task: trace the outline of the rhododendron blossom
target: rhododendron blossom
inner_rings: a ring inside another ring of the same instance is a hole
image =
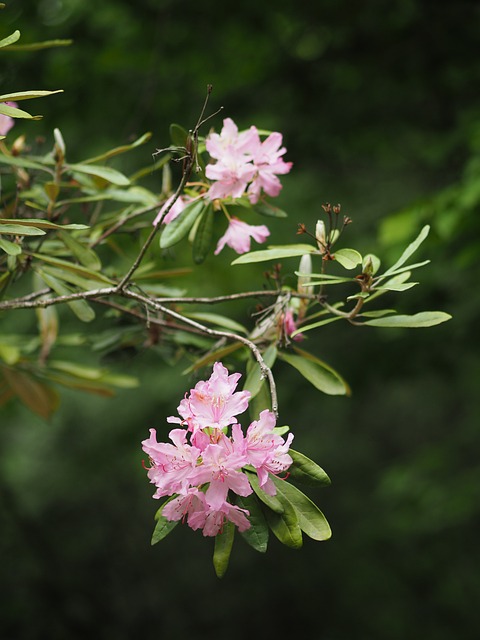
[[[251,242],[251,237],[259,243],[263,243],[270,234],[269,228],[264,225],[250,225],[236,218],[232,218],[226,232],[219,240],[215,252],[215,256],[227,245],[240,254],[246,253],[250,250]]]
[[[225,522],[231,522],[242,532],[251,526],[248,519],[249,511],[241,508],[230,500],[236,496],[248,497],[253,491],[245,466],[251,472],[255,470],[258,474],[259,486],[268,494],[273,495],[277,492],[268,474],[277,475],[287,470],[293,461],[288,453],[293,434],[285,440],[275,432],[275,415],[267,410],[260,412],[259,420],[251,422],[245,436],[236,416],[246,410],[250,396],[248,391],[235,391],[240,375],[236,373],[229,375],[227,369],[218,361],[213,368],[213,372],[208,381],[200,381],[180,403],[178,410],[181,418],[169,417],[167,422],[175,422],[187,425],[188,429],[176,428],[169,432],[171,443],[157,443],[155,428],[150,430],[150,437],[141,443],[150,460],[148,476],[156,488],[155,498],[167,496],[172,498],[162,507],[162,515],[166,520],[173,521],[183,520],[193,529],[202,529],[204,536],[215,536],[222,532]],[[231,436],[227,435],[227,430],[231,425]]]

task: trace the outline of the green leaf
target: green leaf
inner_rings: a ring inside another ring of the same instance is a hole
[[[20,225],[21,224],[6,224],[0,223],[0,234],[5,234],[27,236],[36,236],[45,235],[45,231],[36,227]]]
[[[14,43],[19,40],[20,36],[21,35],[19,30],[15,30],[12,34],[5,38],[1,40],[0,41],[0,48],[6,47]]]
[[[71,272],[77,274],[81,277],[110,285],[114,284],[111,280],[102,274],[87,268],[80,265],[77,265],[68,261],[53,257],[45,254],[31,253],[31,256],[46,263]]]
[[[185,316],[201,322],[202,323],[209,323],[229,330],[238,333],[247,333],[247,329],[243,326],[230,318],[218,314],[205,312],[197,312],[193,313],[184,313]]]
[[[213,563],[216,574],[218,578],[222,578],[225,574],[227,570],[234,540],[235,531],[235,527],[233,523],[227,520],[223,526],[223,531],[215,537],[215,544],[213,558]]]
[[[54,91],[29,91],[17,92],[6,94],[0,95],[0,102],[11,101],[15,101],[15,102],[23,100],[43,97],[63,92],[63,90],[56,90]]]
[[[380,327],[419,328],[434,326],[450,320],[453,317],[448,313],[437,311],[426,311],[411,315],[396,315],[373,319],[364,322],[365,325]]]
[[[342,319],[342,316],[333,316],[335,317],[330,317],[311,324],[306,325],[300,327],[292,333],[290,337],[293,338],[300,333],[304,333],[308,331],[328,324]]]
[[[0,238],[0,248],[4,251],[9,255],[18,255],[22,253],[22,247],[18,244],[11,242],[11,241]]]
[[[418,282],[402,283],[397,283],[389,281],[384,284],[375,288],[376,291],[395,291],[400,292],[405,291],[419,284]]]
[[[15,107],[6,104],[0,101],[0,114],[3,114],[9,117],[15,118],[26,119],[31,119],[36,120],[41,119],[41,116],[33,116],[29,113],[25,111]]]
[[[249,511],[249,515],[248,519],[251,524],[250,528],[240,533],[248,544],[261,553],[265,553],[267,549],[269,537],[269,529],[262,510],[258,500],[254,495],[244,497],[238,497],[236,502],[239,507]]]
[[[94,165],[92,164],[69,164],[67,168],[69,171],[81,173],[101,178],[106,181],[119,186],[126,186],[130,184],[129,180],[125,175],[110,167]]]
[[[266,510],[266,519],[273,533],[281,543],[291,548],[297,549],[301,547],[303,543],[302,534],[298,516],[296,510],[290,502],[282,493],[279,493],[279,498],[283,507],[283,513],[279,514],[270,510]]]
[[[6,155],[2,153],[0,156],[0,163],[8,164],[12,166],[16,166],[28,169],[33,169],[41,171],[47,171],[50,175],[52,171],[51,168],[43,164],[21,157]]]
[[[86,322],[92,321],[95,317],[95,312],[85,300],[80,299],[80,300],[71,301],[67,303],[70,308],[81,321]],[[72,294],[72,290],[64,285],[61,281],[39,268],[37,272],[48,287],[49,287],[60,296]]]
[[[429,233],[430,229],[429,225],[425,225],[422,229],[420,233],[416,239],[410,244],[408,246],[394,265],[387,270],[383,275],[384,276],[390,275],[394,272],[406,262],[410,257],[419,247],[427,237]]]
[[[316,388],[329,395],[349,395],[349,387],[339,374],[327,364],[301,350],[295,349],[295,351],[302,355],[294,355],[283,352],[279,352],[279,357],[293,367]]]
[[[313,461],[303,454],[289,448],[289,453],[293,461],[292,465],[288,468],[289,477],[298,482],[309,486],[324,485],[330,485],[330,479],[323,469]]]
[[[172,144],[176,146],[185,148],[187,140],[188,134],[186,129],[180,125],[173,123],[169,126],[170,137]]]
[[[211,204],[209,204],[202,215],[198,224],[193,242],[193,247],[192,249],[194,262],[197,264],[203,263],[207,256],[212,245],[213,232],[214,214],[213,208]]]
[[[353,249],[344,248],[335,251],[333,258],[339,263],[346,269],[350,270],[355,268],[357,265],[362,264],[362,258],[361,254],[357,251]]]
[[[244,254],[237,258],[231,263],[232,265],[253,263],[271,260],[285,259],[291,257],[299,257],[307,253],[318,253],[317,249],[311,245],[302,245],[289,245],[282,247],[271,248],[252,252]]]
[[[151,544],[152,546],[156,544],[165,538],[179,523],[179,521],[172,521],[168,520],[162,515],[162,511],[165,506],[168,502],[176,496],[173,496],[162,505],[155,515],[156,525],[153,532],[151,540]]]
[[[322,541],[331,538],[331,529],[325,517],[318,507],[304,494],[294,486],[288,482],[273,476],[273,481],[280,496],[291,504],[297,516],[300,529],[306,533],[311,538],[315,540]]]
[[[254,398],[259,392],[263,384],[265,384],[265,379],[263,378],[259,363],[255,360],[249,360],[247,371],[247,376],[243,388],[243,389],[251,392],[251,398]],[[262,355],[265,363],[270,369],[273,366],[277,356],[277,349],[275,345],[271,344]]]
[[[185,237],[192,227],[198,217],[207,206],[203,200],[198,200],[191,203],[185,207],[179,216],[166,225],[160,237],[160,248],[164,249],[173,246]]]
[[[129,151],[148,142],[152,138],[152,133],[147,132],[139,138],[132,143],[127,145],[123,145],[114,148],[102,154],[89,159],[85,160],[81,163],[82,165],[95,164],[93,163],[103,162],[108,159],[115,156]]]
[[[88,269],[95,271],[99,271],[102,266],[99,258],[95,251],[75,239],[71,234],[62,231],[58,234],[60,238],[65,245],[72,253],[76,257],[80,263]]]
[[[260,202],[252,206],[252,209],[259,214],[267,217],[284,218],[288,217],[286,212],[266,202]]]
[[[249,471],[246,471],[247,475],[252,488],[257,496],[260,500],[264,504],[271,510],[276,513],[282,514],[284,510],[284,506],[278,499],[276,496],[271,496],[263,491],[259,486],[257,474]]]

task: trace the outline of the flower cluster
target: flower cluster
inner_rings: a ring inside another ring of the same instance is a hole
[[[278,175],[288,173],[292,166],[292,162],[285,162],[281,157],[286,153],[286,149],[282,146],[282,134],[273,131],[262,143],[257,127],[252,126],[247,131],[239,132],[236,124],[230,118],[225,118],[221,134],[211,133],[206,140],[206,148],[210,155],[217,162],[207,165],[205,173],[208,178],[214,181],[208,192],[208,197],[213,200],[218,198],[223,199],[228,197],[237,198],[247,195],[252,204],[258,202],[262,189],[268,196],[277,197],[282,187]]]
[[[162,509],[162,515],[169,521],[185,520],[193,530],[202,529],[204,536],[215,536],[221,532],[226,521],[233,522],[241,532],[250,527],[249,512],[234,504],[235,495],[246,497],[253,491],[248,474],[257,473],[259,487],[268,495],[275,495],[276,490],[269,474],[277,475],[287,470],[293,461],[288,452],[293,437],[291,433],[286,440],[275,432],[275,415],[267,409],[261,412],[258,420],[252,422],[244,435],[236,416],[247,409],[250,396],[249,391],[235,391],[241,374],[232,374],[218,361],[209,380],[199,382],[180,403],[177,409],[180,417],[170,416],[166,421],[181,425],[169,432],[171,443],[157,442],[155,429],[150,429],[150,437],[141,444],[150,458],[149,479],[156,487],[155,498],[172,497]],[[231,436],[226,434],[231,426]]]
[[[153,223],[155,225],[161,222],[166,225],[179,216],[186,206],[201,198],[217,202],[234,200],[244,197],[253,205],[258,202],[263,192],[272,197],[278,196],[282,187],[278,175],[289,173],[292,166],[292,162],[285,162],[282,157],[287,151],[282,145],[282,135],[275,131],[262,141],[257,128],[253,125],[248,130],[240,132],[232,119],[226,118],[223,122],[223,127],[220,134],[212,133],[206,138],[206,149],[213,161],[206,166],[205,173],[206,178],[211,181],[207,190],[197,196],[181,196],[172,204],[174,196],[170,197],[161,208]],[[219,240],[215,252],[215,256],[227,245],[240,254],[249,252],[252,238],[259,243],[264,242],[271,233],[266,225],[250,225],[234,216],[229,216],[229,225],[226,232]]]

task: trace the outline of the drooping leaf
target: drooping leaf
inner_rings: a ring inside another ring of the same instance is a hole
[[[298,549],[302,547],[303,543],[302,533],[297,512],[291,503],[283,494],[279,493],[278,498],[281,502],[283,509],[283,513],[277,513],[268,509],[265,514],[270,528],[279,541],[283,544],[294,549]]]
[[[223,526],[223,531],[215,536],[215,542],[213,558],[213,563],[216,574],[218,578],[222,578],[225,574],[227,570],[233,545],[235,532],[235,527],[233,523],[227,520]]]
[[[211,204],[206,207],[206,208],[199,221],[193,242],[192,250],[194,262],[197,264],[203,263],[207,256],[212,245],[213,234],[214,212]]]
[[[262,386],[265,382],[264,377],[263,379],[259,363],[255,360],[249,360],[247,371],[247,375],[243,389],[251,392],[251,398],[254,398],[259,392]],[[262,355],[265,364],[270,368],[273,366],[277,356],[277,347],[273,344],[271,344]]]
[[[58,235],[62,241],[83,266],[90,270],[99,271],[102,267],[100,259],[95,251],[79,241],[67,232],[61,231]]]
[[[237,506],[250,512],[248,518],[252,527],[240,533],[246,542],[256,550],[262,553],[266,553],[269,537],[269,529],[264,515],[257,498],[253,495],[237,498]]]
[[[313,461],[303,454],[289,448],[289,453],[294,463],[288,468],[289,477],[298,482],[306,485],[313,486],[321,485],[325,486],[330,484],[330,479],[323,469]]]
[[[252,206],[252,209],[259,214],[268,217],[283,218],[287,218],[287,213],[277,207],[270,204],[266,202],[259,202]]]
[[[58,406],[59,402],[59,397],[55,390],[25,372],[21,371],[18,368],[0,367],[5,379],[11,389],[26,407],[43,418],[48,419]]]
[[[295,355],[283,352],[279,352],[278,356],[283,360],[292,366],[306,379],[315,387],[321,391],[329,395],[344,395],[349,394],[349,387],[340,375],[328,365],[322,361],[301,350],[296,349],[294,350],[301,355]]]
[[[283,513],[284,509],[283,505],[276,496],[271,496],[266,493],[259,487],[258,478],[257,474],[252,472],[247,471],[247,475],[250,483],[255,493],[262,503],[266,505],[272,511],[279,514]]]
[[[290,336],[292,338],[301,333],[302,334],[311,330],[331,323],[343,319],[340,315],[327,318],[323,319],[314,323],[308,324],[304,326],[303,325],[293,332]]]
[[[153,532],[151,540],[151,544],[152,546],[156,544],[162,540],[178,525],[179,521],[175,521],[167,520],[162,514],[163,509],[165,506],[174,496],[162,505],[155,515],[156,525]]]
[[[70,308],[81,321],[86,322],[92,321],[95,317],[95,313],[92,307],[83,299],[79,299],[67,303]],[[61,281],[39,268],[37,272],[48,287],[49,287],[60,296],[69,295],[73,293],[71,289],[63,284]]]
[[[437,311],[426,311],[411,315],[396,315],[383,317],[365,321],[363,324],[371,326],[381,327],[416,328],[421,328],[434,326],[450,320],[453,317],[448,313]]]
[[[41,261],[67,271],[77,274],[82,277],[87,279],[91,279],[101,283],[112,285],[113,283],[111,280],[102,274],[82,266],[45,254],[31,253],[31,256]]]
[[[300,529],[305,532],[308,536],[315,540],[322,541],[331,538],[331,529],[325,517],[318,507],[304,494],[298,488],[286,481],[273,476],[273,481],[276,487],[279,496],[283,496],[292,506],[297,516]]]
[[[160,237],[160,248],[164,249],[172,246],[176,244],[186,236],[199,216],[205,208],[205,202],[202,200],[198,200],[191,203],[185,207],[178,217],[173,220],[165,226]]]
[[[288,246],[271,248],[252,252],[244,254],[232,261],[232,265],[253,263],[271,260],[277,260],[292,257],[299,257],[307,253],[318,253],[317,249],[311,245],[302,244]]]

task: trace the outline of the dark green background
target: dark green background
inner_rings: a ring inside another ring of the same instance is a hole
[[[225,115],[240,124],[282,131],[293,168],[280,199],[290,218],[271,224],[273,241],[295,242],[298,221],[313,226],[325,201],[339,202],[354,220],[347,243],[389,259],[428,222],[433,230],[420,255],[433,263],[418,273],[422,284],[398,300],[399,310],[441,309],[454,315],[454,320],[433,329],[389,332],[331,325],[310,339],[313,350],[345,375],[354,390],[351,399],[321,396],[290,370],[277,368],[282,423],[292,424],[296,447],[314,457],[331,475],[333,487],[313,494],[331,522],[334,538],[322,544],[306,540],[303,551],[290,551],[273,539],[265,557],[237,541],[227,577],[218,582],[211,566],[211,542],[182,527],[153,549],[149,544],[156,504],[141,465],[140,443],[152,426],[166,431],[165,416],[171,415],[192,380],[181,376],[185,361],[170,370],[155,351],[145,351],[116,362],[117,371],[139,374],[143,386],[108,400],[65,393],[59,413],[47,424],[13,403],[3,410],[0,437],[1,510],[0,635],[7,640],[173,638],[311,637],[321,640],[469,640],[477,637],[479,496],[480,484],[477,387],[480,380],[477,325],[480,106],[478,102],[480,9],[475,1],[365,0],[245,2],[232,6],[217,1],[15,0],[0,15],[1,37],[19,27],[23,42],[73,37],[72,47],[33,53],[3,53],[0,73],[1,91],[65,88],[65,93],[34,103],[42,122],[16,124],[41,149],[48,150],[54,126],[62,129],[73,162],[152,130],[153,142],[113,165],[125,170],[150,163],[153,150],[168,145],[168,124],[193,125],[209,82],[214,85],[210,109],[225,108],[212,122],[218,130]],[[245,271],[225,269],[229,257],[206,260],[199,278],[216,283],[216,290],[240,290]],[[261,286],[261,270],[251,270],[251,288]],[[159,175],[150,176],[150,188],[160,190]]]

